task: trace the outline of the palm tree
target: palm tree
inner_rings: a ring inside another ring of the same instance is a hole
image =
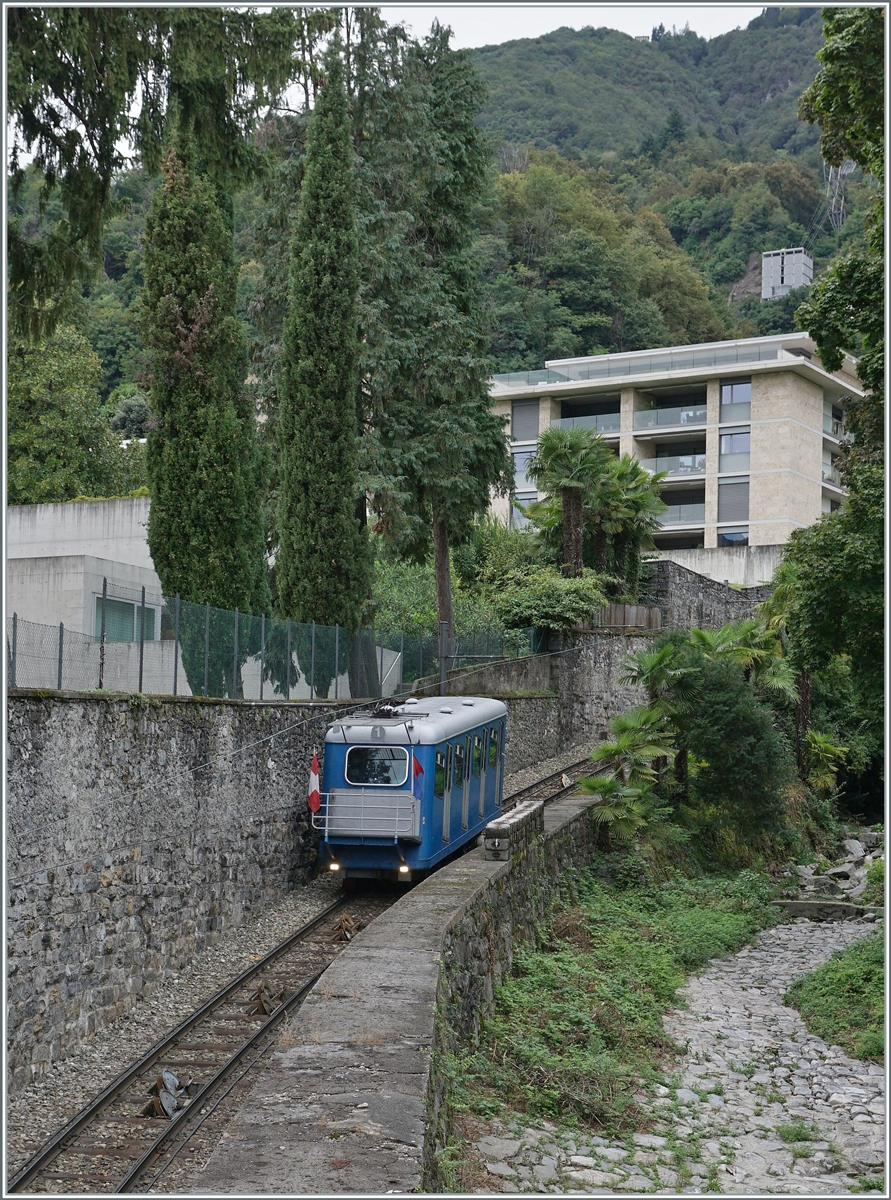
[[[586,494],[594,493],[611,479],[612,452],[594,431],[573,427],[568,429],[552,426],[540,436],[536,451],[527,467],[527,474],[539,488],[560,499],[562,514],[562,557],[564,574],[570,577],[580,577],[583,567],[583,499]]]
[[[674,752],[665,715],[655,709],[640,708],[609,721],[614,740],[600,745],[591,755],[593,761],[611,769],[612,774],[583,777],[577,783],[582,793],[600,796],[600,802],[594,812],[594,820],[607,825],[612,836],[621,841],[627,841],[641,828],[646,825],[658,801],[653,789],[657,776],[653,762],[672,757]]]
[[[777,632],[758,618],[745,618],[729,623],[718,630],[693,629],[690,633],[691,644],[701,650],[707,658],[726,656],[740,664],[746,675],[759,689],[766,688],[774,691],[794,703],[798,698],[793,669],[784,654],[783,644]]]
[[[625,581],[625,589],[629,594],[636,595],[639,575],[641,550],[653,548],[652,536],[660,527],[660,517],[667,507],[660,495],[659,486],[667,473],[663,472],[651,474],[630,455],[624,455],[614,462],[615,489],[613,503],[605,515],[604,523],[612,553],[612,562],[604,562],[601,570],[610,570]]]

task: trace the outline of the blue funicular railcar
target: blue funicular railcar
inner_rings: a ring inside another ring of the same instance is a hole
[[[488,821],[500,812],[503,786],[506,707],[501,701],[482,697],[437,697],[426,699],[411,698],[375,711],[358,712],[333,722],[325,735],[324,780],[320,811],[313,816],[313,825],[322,831],[329,869],[342,872],[345,878],[382,878],[407,882],[424,874],[481,832]]]

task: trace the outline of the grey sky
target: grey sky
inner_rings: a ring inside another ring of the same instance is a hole
[[[451,26],[455,35],[452,45],[457,48],[477,47],[520,38],[534,38],[563,26],[575,28],[604,26],[636,36],[650,34],[653,27],[661,23],[669,29],[674,25],[680,30],[686,24],[699,35],[708,38],[742,27],[761,12],[763,4],[742,5],[696,4],[681,6],[583,4],[571,5],[536,4],[432,4],[382,6],[382,16],[392,23],[404,20],[416,37],[426,34],[434,17]]]

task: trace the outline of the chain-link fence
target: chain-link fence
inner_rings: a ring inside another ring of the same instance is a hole
[[[463,666],[529,655],[537,649],[533,630],[492,630],[448,639],[424,632],[382,632],[366,627],[352,635],[344,627],[301,623],[194,604],[103,581],[102,597],[96,596],[92,635],[23,620],[15,612],[7,620],[7,675],[10,686],[75,690],[103,690],[152,694],[267,700],[378,698],[407,693],[415,680]]]

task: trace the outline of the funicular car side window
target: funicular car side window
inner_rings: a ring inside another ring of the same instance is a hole
[[[406,782],[408,775],[408,753],[406,749],[396,746],[352,746],[347,752],[345,774],[349,784],[369,786],[401,786]]]
[[[473,738],[472,765],[472,772],[474,776],[480,776],[482,767],[483,746],[482,739],[479,734],[475,734]]]
[[[440,799],[444,797],[445,789],[445,771],[446,763],[445,754],[437,749],[435,757],[434,784],[434,795]]]
[[[465,750],[463,742],[457,741],[454,747],[454,758],[455,762],[454,769],[454,786],[459,789],[463,784],[465,765]]]
[[[498,757],[498,729],[493,727],[490,732],[489,749],[489,766],[493,768],[497,767]]]

